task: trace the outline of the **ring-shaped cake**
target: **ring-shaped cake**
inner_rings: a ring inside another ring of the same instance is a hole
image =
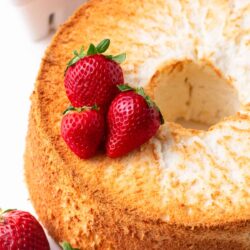
[[[250,61],[250,1],[236,1],[213,0],[209,1],[133,0],[93,0],[83,6],[60,28],[45,54],[31,99],[32,103],[30,114],[25,157],[25,174],[32,202],[41,220],[54,238],[59,241],[65,240],[82,249],[246,249],[250,249]],[[103,152],[88,160],[81,160],[69,150],[60,135],[60,124],[62,117],[62,112],[69,103],[64,88],[64,70],[73,50],[87,45],[91,42],[95,44],[105,38],[111,38],[110,52],[116,54],[125,51],[128,59],[121,65],[124,71],[125,81],[135,87],[142,86],[159,106],[166,121],[155,136],[150,141],[128,155],[117,159],[109,159]],[[179,119],[204,123],[209,126],[208,130],[189,129],[175,123]]]

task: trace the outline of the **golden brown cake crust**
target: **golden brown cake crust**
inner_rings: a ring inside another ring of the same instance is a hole
[[[92,159],[85,161],[79,159],[67,148],[60,136],[60,124],[62,111],[69,105],[64,88],[63,79],[66,62],[70,59],[72,50],[85,46],[91,42],[96,43],[106,37],[112,40],[110,53],[115,54],[128,50],[128,63],[123,66],[126,74],[136,75],[138,59],[144,56],[144,45],[135,44],[129,33],[133,22],[133,29],[139,28],[136,24],[154,14],[151,10],[164,7],[165,1],[92,0],[79,9],[69,21],[60,28],[45,54],[31,99],[32,105],[30,113],[25,158],[25,175],[32,202],[39,217],[51,235],[58,241],[69,241],[76,247],[83,249],[214,249],[250,249],[250,216],[249,207],[244,206],[240,209],[233,207],[224,212],[223,208],[213,211],[204,211],[197,206],[192,208],[194,212],[190,215],[185,204],[180,204],[173,199],[167,206],[163,204],[160,183],[162,172],[158,157],[155,153],[154,143],[150,142],[126,157],[116,160],[107,159],[102,153]],[[173,136],[177,130],[179,135],[186,136],[197,133],[184,129],[173,123],[167,123]],[[168,222],[162,219],[167,213],[172,219]],[[228,1],[212,1],[219,5],[224,5]],[[250,119],[239,114],[238,119]],[[127,165],[133,161],[133,166],[127,169]],[[142,50],[135,54],[139,46]],[[118,19],[120,29],[117,28]]]

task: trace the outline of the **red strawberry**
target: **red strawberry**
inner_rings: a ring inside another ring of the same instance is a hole
[[[105,39],[95,47],[92,43],[89,47],[86,55],[81,47],[80,52],[74,51],[75,57],[69,62],[66,70],[64,82],[67,96],[74,107],[91,106],[95,104],[105,108],[108,106],[117,93],[117,85],[124,83],[123,73],[119,64],[125,59],[125,54],[121,54],[117,56],[106,55],[102,55],[108,48],[110,43],[110,39]]]
[[[50,249],[48,241],[46,237],[43,229],[39,223],[32,215],[27,212],[16,210],[7,210],[6,212],[2,212],[0,216],[0,250],[48,250]]]
[[[96,106],[94,106],[91,108],[87,107],[77,108],[71,106],[65,111],[67,112],[72,111],[65,115],[62,120],[61,127],[61,134],[64,140],[72,151],[81,158],[86,159],[92,157],[96,152],[101,142],[104,135],[104,120],[103,113],[98,110]]]
[[[118,95],[112,102],[109,109],[108,114],[108,137],[106,143],[106,152],[108,156],[113,158],[122,156],[128,153],[141,145],[149,140],[157,131],[159,127],[163,122],[162,116],[159,110],[153,102],[145,94],[142,88],[135,90],[126,85],[122,85],[118,87],[123,92]]]

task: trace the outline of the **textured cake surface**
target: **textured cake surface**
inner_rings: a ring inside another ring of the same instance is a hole
[[[25,174],[32,202],[40,218],[52,236],[59,241],[66,240],[83,249],[250,249],[250,43],[250,1],[225,1],[221,0],[201,1],[189,1],[93,0],[80,8],[56,34],[44,57],[31,99],[32,103],[29,121],[29,127],[25,157]],[[122,66],[125,76],[125,81],[134,86],[143,86],[147,92],[159,105],[167,121],[154,138],[127,156],[116,159],[109,159],[101,152],[95,157],[89,160],[81,160],[70,151],[60,136],[60,124],[62,117],[62,112],[69,103],[64,90],[64,71],[74,49],[79,49],[82,45],[86,48],[90,42],[96,44],[104,38],[111,38],[110,54],[127,53],[127,60]],[[179,118],[206,123],[212,126],[206,131],[185,128],[173,122]]]

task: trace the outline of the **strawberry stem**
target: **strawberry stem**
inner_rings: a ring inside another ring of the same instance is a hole
[[[65,110],[64,111],[62,114],[64,115],[70,112],[71,111],[75,111],[80,113],[80,112],[88,110],[94,110],[99,111],[99,106],[96,104],[92,105],[94,106],[87,106],[79,107],[77,108],[71,105]]]
[[[67,242],[63,242],[59,244],[61,245],[59,246],[61,246],[63,250],[80,250],[78,248],[74,248]]]

